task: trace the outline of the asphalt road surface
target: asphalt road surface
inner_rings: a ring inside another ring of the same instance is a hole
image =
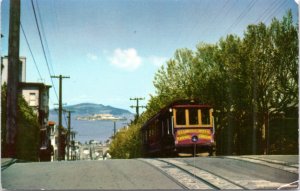
[[[71,161],[51,162],[29,163],[15,163],[2,169],[1,179],[3,188],[10,190],[15,189],[71,189],[159,189],[258,189],[275,189],[282,186],[286,189],[290,188],[293,189],[297,188],[297,183],[289,185],[288,184],[298,180],[298,156],[245,156],[241,157],[197,157],[173,158],[117,160],[95,161]]]

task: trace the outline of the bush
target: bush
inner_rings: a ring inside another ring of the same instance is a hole
[[[16,140],[16,158],[21,160],[30,161],[38,161],[39,139],[39,126],[37,116],[33,111],[33,110],[27,103],[21,95],[18,98],[18,103],[17,120],[18,128]],[[2,157],[5,157],[4,154],[7,149],[6,146],[6,89],[7,89],[5,84],[2,88],[1,107],[2,112],[1,115],[1,142],[2,154],[1,152]]]

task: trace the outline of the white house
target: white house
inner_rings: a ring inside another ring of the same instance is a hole
[[[58,127],[54,121],[49,121],[47,127],[47,131],[49,134],[50,139],[51,143],[51,144],[53,147],[53,156],[51,157],[51,161],[59,160],[58,159],[58,130],[57,126]]]
[[[7,83],[8,71],[8,56],[3,56],[5,57],[1,57],[1,65],[2,63],[1,70],[1,85],[4,85],[2,84]],[[26,80],[26,57],[19,57],[20,61],[19,70],[19,82],[25,82]]]

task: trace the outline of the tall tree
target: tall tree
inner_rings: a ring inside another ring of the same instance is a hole
[[[250,98],[253,110],[253,128],[258,130],[259,137],[262,138],[259,142],[264,145],[264,153],[267,153],[269,128],[269,121],[270,115],[285,111],[286,108],[292,105],[296,105],[298,102],[298,62],[297,29],[293,24],[291,12],[288,12],[281,22],[275,19],[274,19],[269,27],[261,23],[257,25],[250,25],[245,33],[244,42],[245,50],[248,56],[248,74],[252,77]]]

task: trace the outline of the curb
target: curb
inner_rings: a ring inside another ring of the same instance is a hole
[[[4,162],[1,162],[1,171],[3,171],[4,170],[18,161],[17,159],[10,159]]]

